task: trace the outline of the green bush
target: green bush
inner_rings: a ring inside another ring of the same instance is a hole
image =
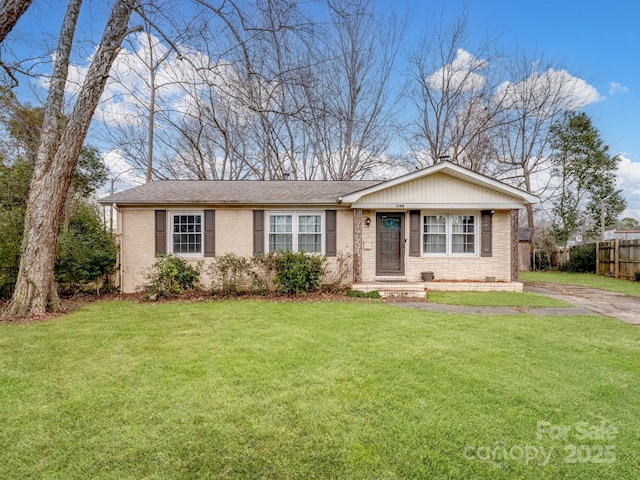
[[[252,262],[249,258],[238,256],[232,253],[229,253],[215,258],[209,267],[209,273],[211,277],[213,291],[219,291],[226,295],[236,294],[246,288],[250,282]]]
[[[347,292],[347,296],[353,298],[362,298],[379,299],[382,297],[381,296],[378,291],[362,292],[363,291],[353,290],[348,290]]]
[[[588,245],[583,245],[572,247],[570,251],[570,258],[568,262],[560,266],[558,270],[576,273],[595,273],[596,267],[596,255],[595,244],[590,244]]]
[[[170,254],[158,258],[154,263],[147,275],[149,282],[147,289],[150,298],[154,299],[158,297],[177,295],[199,287],[202,262],[198,262],[194,267],[181,257]]]
[[[298,253],[288,252],[279,252],[275,257],[275,263],[276,271],[275,280],[281,292],[287,294],[297,294],[317,290],[320,286],[320,280],[324,272],[324,264],[327,258],[316,255],[308,255],[303,252]]]
[[[66,231],[62,231],[59,236],[55,269],[55,277],[62,290],[68,293],[74,293],[84,289],[88,284],[95,283],[103,284],[108,274],[112,273],[115,269],[118,248],[112,236],[104,227],[95,206],[83,203],[79,203]]]

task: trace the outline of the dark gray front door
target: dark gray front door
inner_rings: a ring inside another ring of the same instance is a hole
[[[379,275],[404,275],[404,213],[377,213],[377,264],[376,273]]]

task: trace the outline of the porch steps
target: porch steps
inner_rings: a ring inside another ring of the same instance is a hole
[[[383,298],[396,297],[419,298],[424,298],[429,291],[478,291],[482,292],[495,291],[523,292],[523,284],[519,282],[478,282],[468,281],[448,282],[444,281],[436,282],[410,282],[402,281],[398,282],[378,281],[372,282],[364,282],[352,284],[351,289],[365,292],[378,291]]]
[[[384,298],[395,298],[399,297],[412,298],[425,298],[427,291],[424,282],[388,282],[371,282],[355,284],[352,285],[352,289],[365,292],[377,291]]]

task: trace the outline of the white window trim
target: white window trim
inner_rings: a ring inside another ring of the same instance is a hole
[[[421,235],[420,239],[421,257],[474,257],[479,256],[479,243],[480,239],[479,230],[480,212],[460,211],[449,211],[445,212],[439,211],[422,211],[421,212]],[[474,253],[452,253],[452,216],[474,216]],[[424,227],[425,223],[424,216],[434,216],[436,215],[446,216],[446,249],[445,253],[428,253],[424,251]]]
[[[169,247],[169,252],[173,255],[188,258],[204,258],[204,210],[172,210],[167,212],[167,236],[168,234],[167,244]],[[175,215],[201,215],[201,251],[198,253],[182,253],[174,252],[173,231],[173,219]]]
[[[299,226],[298,219],[298,215],[319,215],[321,218],[321,229],[320,233],[321,237],[321,252],[304,252],[310,255],[325,255],[325,245],[326,241],[325,232],[325,218],[324,211],[310,210],[293,210],[279,211],[275,210],[266,212],[265,239],[265,252],[269,253],[271,252],[269,243],[270,231],[269,233],[270,219],[272,216],[285,215],[292,215],[292,252],[298,253],[298,237],[299,233],[298,230]]]

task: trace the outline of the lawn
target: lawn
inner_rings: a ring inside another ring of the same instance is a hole
[[[471,306],[510,307],[566,307],[571,305],[564,301],[533,293],[527,292],[429,292],[428,297],[428,301],[432,303]]]
[[[36,324],[0,324],[0,478],[178,479],[182,478],[257,479],[310,478],[549,479],[638,478],[640,474],[640,381],[640,328],[601,317],[555,317],[458,315],[411,310],[387,304],[239,301],[204,303],[137,304],[118,301],[95,303],[67,316]]]
[[[535,272],[519,272],[520,280],[526,282],[538,282],[555,283],[584,286],[636,296],[640,296],[640,282],[631,281],[602,276],[594,274],[561,272],[551,271],[537,271]]]

